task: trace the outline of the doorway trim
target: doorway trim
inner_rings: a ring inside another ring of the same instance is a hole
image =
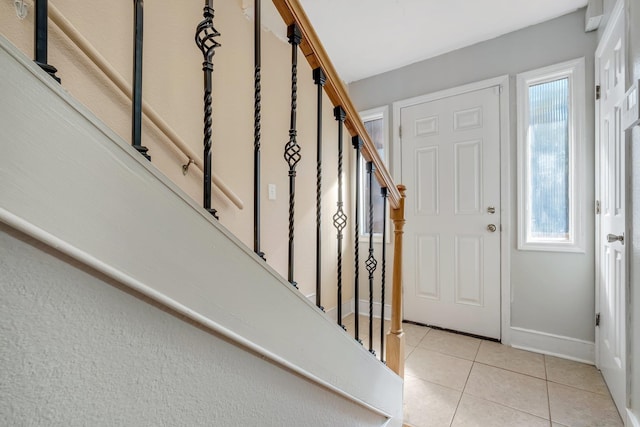
[[[400,116],[402,108],[496,86],[500,87],[500,105],[499,109],[500,125],[500,187],[501,217],[500,262],[501,322],[501,343],[510,345],[511,318],[510,307],[511,296],[510,275],[511,221],[511,182],[510,147],[509,74],[497,77],[430,93],[394,102],[392,120],[392,135],[393,177],[396,182],[402,182],[402,161],[400,127]]]
[[[597,85],[601,84],[601,78],[599,68],[599,58],[601,57],[606,44],[614,31],[616,22],[620,19],[624,19],[623,9],[624,5],[624,0],[617,0],[612,10],[608,21],[594,54],[594,84]],[[600,116],[601,111],[600,102],[597,98],[594,102],[595,133],[594,134],[595,185],[594,198],[597,201],[601,201],[600,174]],[[600,290],[601,286],[600,271],[600,243],[601,245],[600,219],[597,214],[595,222],[595,240],[594,238],[596,272],[595,277],[595,313],[600,313]],[[595,364],[597,368],[600,364],[599,355],[599,338],[600,332],[599,328],[594,326],[595,334]],[[628,199],[628,190],[627,188],[624,197]],[[626,279],[627,283],[629,279],[627,266]],[[628,227],[629,222],[627,219],[625,227]],[[627,254],[627,265],[628,266],[629,259]],[[628,235],[628,230],[625,230],[625,234]],[[625,339],[630,338],[625,334]],[[625,302],[625,308],[628,308]]]
[[[624,341],[624,391],[623,408],[616,406],[625,425],[638,426],[638,421],[629,407],[631,368],[632,355],[629,344],[632,340],[629,313],[632,308],[629,296],[631,246],[625,250],[625,278],[623,286],[625,291],[623,307],[625,312],[618,315],[623,318],[625,323]],[[626,61],[626,49],[628,49],[628,40],[625,4],[625,0],[616,0],[594,54],[594,86],[602,85],[602,77],[600,71],[600,62],[605,49],[618,25],[622,25],[622,38],[624,42],[623,56],[622,61]],[[601,107],[601,100],[595,98],[594,105],[595,131],[594,135],[595,185],[594,197],[597,202],[602,200],[600,151],[602,142],[600,129]],[[602,242],[601,217],[599,213],[595,217],[595,237],[594,241],[595,255],[595,312],[597,317],[601,311],[602,280],[601,276],[602,260],[600,248]],[[623,232],[625,236],[631,236],[630,229],[631,225],[632,209],[630,186],[627,179],[623,196],[625,200],[625,222]],[[596,323],[594,327],[595,331],[594,354],[595,366],[600,370],[601,362],[600,356],[601,350],[600,329]],[[620,137],[625,147],[626,176],[631,165],[629,140],[626,130],[621,126]],[[629,84],[629,64],[625,63],[625,69],[623,87],[626,92]]]

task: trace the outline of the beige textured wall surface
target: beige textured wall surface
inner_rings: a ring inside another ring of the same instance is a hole
[[[221,34],[214,59],[213,118],[213,170],[244,201],[244,210],[237,209],[214,185],[213,204],[220,214],[220,222],[249,246],[253,246],[253,22],[244,16],[240,0],[215,2],[215,27]],[[195,26],[202,20],[202,2],[145,2],[144,63],[143,98],[196,153],[202,153],[202,55],[194,43]],[[270,264],[285,277],[287,273],[288,189],[287,166],[283,158],[284,146],[288,139],[290,94],[290,46],[271,33],[263,31],[262,83],[262,248]],[[304,295],[315,293],[315,273],[316,91],[308,64],[300,53],[298,73],[298,141],[302,148],[302,159],[297,168],[295,222],[295,279]],[[77,47],[55,24],[50,21],[49,63],[57,67],[64,87],[126,141],[130,141],[130,100]],[[130,2],[116,2],[97,8],[95,3],[59,0],[51,2],[128,83],[132,81],[133,8]],[[323,199],[323,305],[328,309],[336,305],[336,263],[337,243],[331,218],[336,209],[337,189],[337,127],[329,100],[324,96]],[[198,202],[202,199],[202,175],[193,165],[185,177],[180,166],[188,160],[146,117],[143,124],[143,144],[149,148],[153,164]],[[26,20],[17,19],[12,1],[0,1],[0,32],[23,51],[31,56],[33,48],[33,2],[27,1],[29,8]],[[343,300],[351,299],[353,279],[353,233],[349,228],[345,230],[343,272]],[[352,188],[345,178],[344,198],[347,216],[352,219]],[[349,177],[352,151],[349,137],[345,129],[345,177]],[[267,200],[267,184],[277,185],[277,200]],[[263,2],[263,8],[273,8],[272,2]]]
[[[0,224],[0,364],[0,426],[242,426],[375,426],[388,425],[385,418],[236,344],[228,339],[196,324],[164,307],[159,306],[100,274]]]

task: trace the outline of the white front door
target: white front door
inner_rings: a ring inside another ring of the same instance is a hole
[[[402,181],[407,183],[405,240],[404,301],[405,319],[420,323],[500,339],[500,228],[501,224],[500,185],[500,87],[493,86],[400,109],[402,164]]]
[[[625,309],[626,259],[625,248],[627,244],[625,230],[625,140],[621,120],[621,108],[625,92],[624,14],[614,12],[604,36],[596,53],[596,84],[600,85],[600,99],[597,103],[598,121],[597,153],[599,159],[597,179],[599,186],[600,213],[597,218],[598,224],[597,230],[598,252],[596,292],[599,325],[596,329],[598,354],[597,362],[620,413],[625,414],[625,392],[626,388],[625,371]]]

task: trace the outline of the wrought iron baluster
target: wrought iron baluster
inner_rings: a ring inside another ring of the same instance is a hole
[[[264,253],[260,249],[260,240],[261,234],[260,225],[260,214],[261,174],[261,75],[261,0],[254,0],[254,252],[263,259],[266,259]]]
[[[354,338],[362,344],[362,342],[359,338],[359,272],[360,268],[359,261],[359,244],[360,228],[359,230],[360,210],[361,172],[361,149],[363,145],[362,139],[358,136],[354,136],[352,139],[352,144],[356,151],[356,181],[355,188],[356,192],[355,197],[355,209],[354,220],[355,224],[354,249],[354,298],[355,302],[354,307],[355,311],[354,316]]]
[[[375,169],[372,162],[367,162],[368,186],[368,223],[369,245],[369,254],[365,264],[369,274],[369,351],[375,355],[375,351],[373,349],[373,291],[374,273],[377,266],[377,262],[373,254],[373,201],[372,196],[373,174]]]
[[[295,203],[295,189],[296,167],[301,159],[301,148],[297,142],[296,118],[297,112],[297,58],[298,46],[302,40],[302,36],[300,30],[295,23],[288,27],[288,36],[289,42],[292,46],[291,89],[291,109],[289,139],[285,147],[284,158],[289,167],[289,231],[288,254],[288,280],[293,286],[297,288],[297,284],[294,279],[294,225]]]
[[[48,0],[35,0],[35,14],[34,37],[34,54],[35,58],[34,62],[38,65],[55,80],[60,83],[61,79],[54,74],[58,71],[54,66],[47,63],[48,61]]]
[[[386,213],[387,199],[387,187],[381,187],[381,195],[383,202],[382,210],[383,214],[382,235],[382,261],[381,296],[381,320],[380,343],[380,360],[384,363],[384,348],[385,314],[385,298],[386,276],[386,231],[387,217]]]
[[[323,87],[326,81],[326,77],[321,67],[313,70],[314,83],[317,85],[317,145],[316,190],[316,305],[324,312],[324,308],[321,304],[321,276],[322,278],[321,251],[322,247],[321,242],[321,218],[322,174],[322,111]]]
[[[342,197],[343,187],[342,179],[343,171],[343,125],[347,114],[341,106],[334,107],[334,117],[339,122],[338,127],[338,192],[337,211],[333,217],[333,224],[337,231],[337,323],[344,329],[346,329],[342,323],[342,249],[343,231],[346,226],[347,221],[347,217],[343,209],[343,195]]]
[[[204,141],[203,139],[204,151],[203,206],[209,212],[218,220],[217,210],[211,208],[211,165],[212,161],[211,156],[212,134],[212,87],[213,57],[215,53],[215,49],[221,46],[215,39],[221,35],[213,26],[214,13],[213,4],[213,0],[206,0],[203,12],[204,19],[197,25],[195,40],[196,44],[203,54],[204,58],[203,66],[204,78]]]
[[[144,17],[143,0],[134,0],[134,39],[133,66],[132,111],[132,146],[148,160],[151,160],[147,147],[143,146],[141,142],[142,122],[142,78],[143,56],[143,29]]]

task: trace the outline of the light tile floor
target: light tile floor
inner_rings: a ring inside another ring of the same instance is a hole
[[[406,346],[405,352],[404,421],[407,426],[418,427],[514,426],[579,427],[587,426],[612,427],[623,425],[600,373],[594,366],[512,348],[493,342],[411,324],[404,323]],[[360,337],[368,350],[368,318],[361,316],[359,323]],[[374,319],[374,349],[379,358],[380,320]],[[349,332],[353,334],[354,318],[352,314],[343,321]],[[390,327],[385,321],[385,331]]]

